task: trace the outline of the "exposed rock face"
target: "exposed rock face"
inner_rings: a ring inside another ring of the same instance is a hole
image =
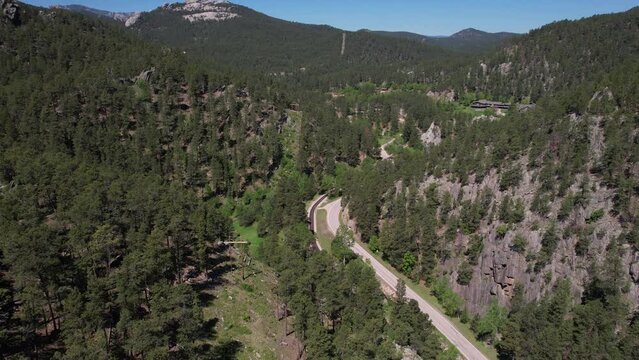
[[[499,71],[502,76],[505,76],[509,74],[511,70],[512,66],[512,62],[507,62],[509,63],[503,63],[499,65]]]
[[[509,227],[505,235],[499,235],[497,229],[502,224],[497,215],[491,220],[484,217],[477,232],[483,239],[483,249],[469,285],[463,286],[456,282],[459,268],[464,262],[464,256],[452,256],[442,264],[440,270],[449,276],[449,284],[453,290],[463,297],[470,313],[482,313],[491,300],[496,299],[501,305],[508,306],[516,287],[522,287],[526,301],[539,299],[554,287],[557,281],[567,278],[571,280],[571,293],[578,300],[591,278],[592,265],[601,266],[605,265],[608,246],[613,239],[617,239],[624,231],[623,225],[613,212],[616,191],[608,188],[597,175],[586,172],[579,175],[568,192],[579,193],[579,184],[583,181],[588,183],[590,191],[587,202],[582,206],[575,207],[570,216],[564,220],[557,220],[556,227],[559,240],[550,260],[541,269],[534,270],[535,256],[540,252],[545,231],[550,227],[560,209],[563,198],[559,196],[550,203],[548,213],[543,216],[529,210],[540,185],[537,170],[522,171],[523,178],[518,186],[502,191],[500,187],[500,174],[494,169],[478,181],[472,174],[465,184],[450,181],[445,177],[428,176],[420,187],[424,192],[431,184],[435,184],[440,194],[449,193],[456,203],[449,215],[459,217],[461,213],[461,203],[466,200],[475,201],[485,190],[493,193],[491,207],[498,210],[506,196],[523,201],[525,209],[525,221]],[[605,149],[604,116],[578,116],[574,115],[569,119],[575,126],[586,123],[589,128],[589,166],[595,166],[600,160]],[[621,261],[629,286],[628,297],[635,308],[639,305],[639,253],[631,246],[625,246]],[[591,229],[587,236],[586,254],[577,255],[576,246],[580,238],[572,229]],[[455,243],[462,255],[465,246],[470,243],[471,237],[459,232]],[[527,241],[525,251],[519,253],[512,249],[513,241],[519,235]],[[588,223],[586,219],[597,209],[603,209],[605,216],[593,223]],[[517,163],[523,169],[528,169],[529,159],[523,156]],[[633,173],[634,167],[628,170]]]
[[[386,143],[381,146],[380,155],[383,160],[387,160],[392,158],[392,155],[390,155],[385,148],[394,142],[394,139],[390,141]]]
[[[427,131],[421,136],[421,140],[424,145],[425,146],[434,145],[438,145],[440,144],[442,140],[441,135],[441,128],[438,126],[433,122]]]
[[[142,14],[140,13],[135,13],[127,19],[126,18],[125,25],[126,27],[130,27],[134,25],[141,17]]]
[[[593,117],[594,124],[591,128],[590,134],[590,141],[592,152],[592,160],[594,164],[598,164],[603,156],[605,148],[605,144],[603,124],[603,117],[599,116],[597,117]]]
[[[631,264],[630,269],[630,273],[631,277],[635,283],[639,283],[639,258],[636,263]]]
[[[239,15],[234,12],[234,8],[227,1],[221,0],[187,0],[186,3],[182,3],[167,5],[164,6],[165,9],[182,13],[182,17],[192,23],[194,22],[207,21],[224,21],[239,17]]]
[[[11,23],[17,26],[20,22],[19,13],[19,7],[14,0],[1,0],[2,17],[2,21]]]
[[[133,82],[142,81],[149,82],[152,76],[156,69],[155,68],[151,68],[151,69],[143,71],[136,77],[132,78]]]
[[[404,347],[397,345],[396,344],[396,349],[400,352],[402,356],[402,360],[422,360],[422,358],[418,355],[416,351],[409,347]]]
[[[594,225],[594,231],[589,237],[590,244],[587,256],[577,256],[575,251],[576,235],[562,237],[550,261],[544,268],[537,272],[532,269],[533,262],[526,261],[526,256],[540,252],[544,232],[551,222],[548,218],[537,215],[528,210],[538,186],[532,173],[525,172],[523,182],[515,189],[503,192],[499,188],[499,175],[494,171],[484,177],[481,183],[476,183],[472,175],[467,185],[429,177],[423,185],[424,190],[431,184],[437,184],[440,192],[449,192],[453,198],[465,200],[475,200],[481,192],[490,189],[495,195],[493,205],[498,207],[507,195],[521,199],[526,205],[526,220],[511,230],[502,238],[497,234],[498,220],[489,225],[486,220],[482,221],[479,232],[483,239],[484,248],[469,285],[463,286],[456,282],[458,269],[462,262],[459,258],[452,257],[443,264],[442,270],[450,274],[449,285],[465,299],[468,310],[474,313],[482,313],[493,298],[497,299],[500,304],[505,306],[509,305],[515,287],[523,286],[525,299],[529,301],[538,299],[554,287],[557,281],[566,278],[572,279],[572,295],[576,298],[581,296],[583,289],[590,279],[589,269],[593,259],[599,266],[604,263],[608,244],[622,233],[622,227],[618,220],[607,213],[613,207],[614,191],[598,184],[585,208],[576,210],[569,220],[557,224],[557,234],[563,234],[564,228],[572,226],[584,226],[586,218],[596,209],[606,209],[606,215]],[[630,289],[629,298],[637,299],[639,292],[639,260],[629,248],[624,255],[622,262],[634,284]],[[528,243],[525,253],[520,254],[511,249],[514,238],[518,235],[523,236]],[[561,205],[561,198],[551,204],[551,212],[556,213]],[[470,238],[462,233],[460,243],[467,244]],[[459,216],[461,209],[457,208],[450,214]],[[590,183],[598,183],[594,177],[589,178]]]
[[[403,124],[405,123],[407,114],[403,108],[401,108],[399,112],[398,118],[398,122],[399,124]]]
[[[427,96],[438,101],[442,101],[451,102],[455,101],[456,95],[455,91],[453,90],[445,90],[440,92],[434,91],[430,90],[432,91],[428,91]]]

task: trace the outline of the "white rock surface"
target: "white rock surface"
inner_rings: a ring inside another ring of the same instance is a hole
[[[422,143],[426,146],[433,145],[438,145],[440,144],[442,140],[441,135],[441,129],[433,122],[427,131],[423,134],[422,133],[421,139]]]
[[[426,95],[431,98],[437,101],[453,102],[455,100],[456,94],[454,90],[444,90],[440,92],[430,90]]]
[[[135,13],[127,19],[126,18],[125,25],[127,27],[133,26],[140,18],[141,16],[141,13]]]
[[[212,11],[207,11],[209,12],[204,12],[192,14],[182,16],[187,20],[191,22],[206,21],[223,21],[238,17],[238,15],[233,13],[226,12]]]
[[[224,21],[239,17],[237,13],[233,12],[233,8],[229,5],[228,1],[222,0],[188,0],[183,4],[175,4],[168,7],[169,10],[185,13],[187,14],[182,14],[183,18],[191,22],[208,21]]]

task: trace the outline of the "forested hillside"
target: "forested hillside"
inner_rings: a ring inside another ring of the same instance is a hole
[[[459,53],[473,54],[480,53],[486,53],[495,50],[506,43],[509,40],[518,36],[518,34],[506,32],[490,33],[471,28],[457,32],[450,36],[443,36],[435,37],[406,32],[372,31],[376,34],[393,38],[402,39],[407,39],[438,46]]]
[[[444,353],[446,345],[414,303],[386,298],[378,288],[373,273],[359,260],[332,257],[312,250],[312,235],[306,227],[304,203],[315,193],[316,179],[294,166],[301,148],[313,153],[298,137],[306,125],[301,113],[291,110],[286,96],[266,78],[235,73],[211,63],[187,58],[179,51],[146,43],[119,26],[58,9],[44,10],[22,4],[13,18],[4,15],[0,24],[0,63],[3,69],[0,79],[0,356],[75,359],[97,358],[132,359],[232,359],[243,345],[236,340],[213,347],[215,337],[225,338],[242,326],[232,320],[216,334],[210,321],[205,321],[203,307],[210,307],[209,290],[222,282],[219,262],[226,248],[221,242],[234,240],[233,221],[248,225],[258,219],[264,243],[257,254],[281,276],[271,302],[287,304],[282,308],[250,313],[249,318],[280,313],[282,323],[291,321],[294,336],[305,343],[300,350],[311,358],[395,358],[401,351],[413,351],[430,360]],[[351,159],[361,152],[359,139],[364,128],[335,120],[331,122],[353,136],[335,156]],[[242,284],[242,291],[251,290],[250,285]],[[445,354],[456,355],[451,347]]]
[[[601,81],[615,83],[615,76],[622,74],[632,74],[636,66],[636,55],[639,48],[639,8],[634,8],[624,13],[603,15],[574,21],[561,21],[544,26],[512,41],[499,51],[475,60],[472,64],[455,69],[451,67],[439,85],[446,87],[482,91],[496,98],[537,101],[544,94],[568,91],[566,103],[574,104],[582,112],[596,89],[594,85]]]
[[[633,358],[637,352],[633,336],[636,331],[635,313],[639,291],[639,249],[637,245],[639,189],[639,124],[637,120],[637,48],[618,45],[620,40],[630,45],[637,31],[614,35],[615,40],[597,43],[600,62],[573,63],[573,74],[583,74],[583,84],[569,88],[561,86],[546,89],[550,96],[538,97],[536,108],[515,108],[507,112],[490,110],[478,113],[459,105],[483,95],[465,92],[459,103],[433,101],[424,91],[366,93],[366,84],[333,100],[338,114],[348,115],[354,122],[365,121],[396,139],[388,149],[393,159],[381,162],[367,161],[356,169],[337,168],[335,181],[348,203],[348,218],[368,247],[414,280],[428,284],[448,314],[469,322],[479,338],[495,344],[504,358]],[[528,62],[563,51],[563,42],[586,48],[585,38],[600,32],[599,22],[628,26],[636,16],[636,11],[588,19],[581,22],[551,25],[517,41],[527,45],[552,29],[562,29],[564,42],[548,41],[543,54],[523,58]],[[508,86],[493,76],[486,86]],[[519,81],[544,84],[532,74]],[[562,57],[568,64],[575,56]],[[577,80],[565,77],[564,84]]]
[[[276,352],[250,348],[241,341],[261,335],[250,329],[282,326],[283,338],[273,329],[269,344],[293,340],[287,352],[310,359],[399,359],[413,355],[426,359],[455,359],[457,354],[399,285],[395,294],[381,291],[374,272],[348,249],[356,238],[418,286],[426,286],[447,315],[469,325],[478,339],[492,345],[503,359],[636,359],[639,355],[639,88],[639,10],[551,24],[509,41],[507,46],[479,56],[460,55],[411,40],[282,21],[230,3],[204,0],[166,5],[131,21],[130,26],[60,9],[41,9],[5,0],[0,17],[0,232],[0,358],[105,359],[233,359],[241,353],[252,358]],[[317,193],[343,197],[345,223],[327,252],[317,251],[314,235],[308,230],[306,205]],[[485,97],[513,102],[511,110],[472,110],[468,105]],[[224,317],[240,300],[260,298],[259,307]],[[264,282],[248,273],[254,256],[270,279]],[[227,259],[232,252],[247,265],[241,269]]]
[[[156,358],[170,354],[176,358],[203,357],[199,339],[206,339],[198,294],[188,283],[195,275],[213,270],[208,256],[217,250],[214,243],[232,239],[231,219],[210,198],[216,194],[239,193],[250,184],[268,179],[279,160],[277,134],[281,114],[259,101],[248,99],[249,84],[233,88],[231,79],[197,64],[187,62],[178,52],[148,45],[117,28],[63,11],[41,11],[22,5],[20,13],[21,25],[2,23],[0,61],[4,70],[0,79],[1,179],[1,247],[3,312],[0,353],[47,357],[64,348],[64,358],[116,358],[144,356]]]
[[[232,64],[264,73],[285,74],[303,73],[307,72],[316,76],[328,71],[342,72],[344,67],[362,66],[397,65],[442,55],[443,51],[438,48],[405,40],[392,40],[363,31],[355,32],[347,32],[327,26],[309,25],[276,19],[242,6],[229,3],[216,4],[218,11],[228,12],[234,16],[222,21],[189,21],[183,17],[186,12],[177,4],[168,5],[142,15],[133,27],[142,37],[201,55],[210,56],[221,62]]]

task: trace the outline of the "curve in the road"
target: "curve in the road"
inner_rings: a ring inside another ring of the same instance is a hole
[[[308,210],[307,214],[309,221],[309,226],[310,230],[314,233],[317,233],[316,215],[315,215],[317,207],[326,199],[327,199],[328,195],[322,195],[316,200],[312,203]],[[318,248],[322,251],[321,247]],[[318,241],[318,247],[319,245],[320,247],[319,243]]]
[[[473,360],[488,360],[488,358],[480,351],[466,338],[461,333],[445,316],[430,304],[422,297],[409,287],[406,287],[406,297],[415,300],[418,304],[421,311],[429,316],[432,323],[459,351],[466,359]],[[350,249],[372,266],[379,279],[395,290],[398,283],[398,278],[388,269],[376,259],[363,247],[356,241]],[[329,230],[335,235],[340,227],[341,198],[322,206],[327,210],[327,220]]]

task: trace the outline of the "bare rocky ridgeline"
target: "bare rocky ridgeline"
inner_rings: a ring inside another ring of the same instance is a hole
[[[113,19],[113,20],[124,23],[127,28],[135,24],[141,17],[142,13],[138,12],[114,12],[95,9],[87,7],[80,5],[55,5],[50,8],[55,9],[63,9],[83,13],[92,14],[90,15],[101,17]]]
[[[186,2],[182,2],[162,5],[161,9],[178,13],[186,20],[192,23],[203,21],[223,21],[239,17],[239,15],[234,11],[234,7],[226,1],[222,0],[187,0]],[[139,12],[133,12],[129,13],[119,12],[112,12],[97,10],[80,6],[70,5],[72,6],[55,6],[64,9],[85,11],[96,15],[110,18],[124,23],[127,28],[133,26],[147,13]],[[2,0],[3,4],[10,0]]]
[[[508,196],[512,199],[521,199],[525,206],[525,221],[512,226],[503,237],[498,234],[497,228],[503,224],[496,215],[492,222],[483,219],[478,231],[484,240],[484,246],[477,265],[473,267],[473,275],[469,285],[463,286],[456,282],[458,271],[464,260],[463,253],[472,238],[459,231],[454,243],[452,256],[443,264],[442,269],[448,276],[450,286],[464,298],[469,311],[480,314],[493,299],[497,299],[501,305],[509,305],[515,286],[523,286],[526,300],[538,299],[562,279],[567,278],[572,281],[572,293],[576,299],[580,297],[590,279],[593,264],[601,267],[605,265],[608,244],[622,234],[622,224],[611,213],[615,191],[606,187],[598,177],[588,173],[580,174],[569,191],[577,194],[582,180],[588,180],[590,193],[584,208],[576,206],[571,214],[562,221],[557,221],[557,231],[560,241],[548,264],[537,272],[533,269],[534,261],[527,261],[526,256],[540,252],[542,239],[545,231],[557,217],[563,198],[557,197],[550,205],[547,216],[540,216],[530,210],[535,194],[540,186],[536,179],[539,170],[527,171],[528,159],[524,157],[517,161],[523,170],[523,178],[518,187],[500,191],[500,174],[494,169],[477,183],[473,174],[466,185],[427,175],[421,186],[423,192],[434,183],[437,187],[439,194],[450,193],[453,199],[457,199],[451,215],[459,215],[461,211],[461,202],[467,200],[475,201],[484,191],[489,190],[494,194],[490,208],[498,209],[503,200]],[[636,309],[639,298],[639,253],[629,246],[620,241],[623,250],[622,267],[628,286],[628,298]],[[597,163],[604,149],[604,135],[600,125],[603,120],[601,116],[571,116],[571,122],[589,121],[590,130],[590,147],[591,165]],[[588,226],[594,227],[588,238],[590,244],[585,255],[579,257],[576,253],[577,235],[564,236],[564,230],[586,227],[586,222],[592,213],[601,209],[605,210],[602,218]],[[519,253],[511,249],[514,238],[519,235],[528,241],[525,253]],[[430,129],[424,136],[430,145],[435,146]]]
[[[209,21],[223,21],[239,17],[239,15],[233,11],[233,7],[229,5],[228,1],[222,0],[187,0],[186,3],[167,4],[162,8],[169,10],[184,13],[182,17],[190,22]]]

